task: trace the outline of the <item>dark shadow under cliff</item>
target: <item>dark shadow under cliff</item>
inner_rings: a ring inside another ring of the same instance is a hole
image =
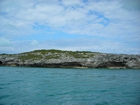
[[[100,64],[99,63],[98,68],[102,68],[115,67],[125,67],[126,66],[124,62],[105,62]]]

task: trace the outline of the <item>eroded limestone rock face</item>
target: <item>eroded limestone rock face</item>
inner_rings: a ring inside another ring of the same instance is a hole
[[[115,54],[99,54],[97,55],[96,55],[92,58],[88,59],[90,60],[86,62],[87,66],[98,68],[116,68],[114,67],[119,68],[138,68],[136,69],[140,68],[140,55],[134,55],[118,54],[119,55]]]
[[[0,55],[0,66],[22,66],[41,67],[66,67],[71,68],[76,67],[85,68],[83,67],[92,68],[125,68],[140,69],[140,55],[136,55],[118,54],[109,54],[101,53],[83,52],[72,52],[56,51],[50,52],[46,50],[46,53],[44,50],[43,54],[40,50],[40,52],[31,52],[19,54],[9,54]]]

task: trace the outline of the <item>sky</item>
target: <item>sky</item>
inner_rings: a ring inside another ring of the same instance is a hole
[[[57,49],[62,50],[83,51],[88,51],[108,53],[125,54],[140,54],[140,0],[0,0],[0,53],[18,53],[42,49]]]

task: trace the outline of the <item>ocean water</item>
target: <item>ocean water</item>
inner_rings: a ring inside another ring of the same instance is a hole
[[[140,105],[140,70],[132,70],[134,69],[128,70],[120,70],[98,69],[74,69],[46,68],[35,68],[15,67],[0,67],[0,105]]]

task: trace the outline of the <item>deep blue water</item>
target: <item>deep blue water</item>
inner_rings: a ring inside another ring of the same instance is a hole
[[[0,67],[0,105],[140,105],[140,70],[119,70],[99,69],[69,69],[47,68],[35,68],[13,67]]]

